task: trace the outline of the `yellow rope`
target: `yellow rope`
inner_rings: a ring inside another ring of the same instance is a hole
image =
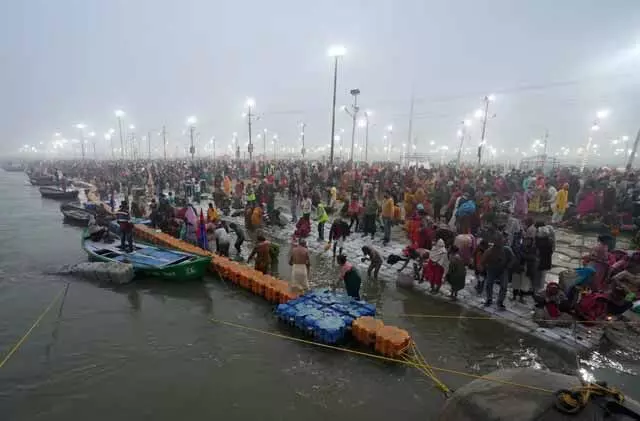
[[[46,314],[50,311],[53,306],[60,298],[67,289],[69,285],[68,283],[54,298],[39,316],[31,326],[16,343],[10,350],[6,355],[0,362],[0,369],[1,369],[26,340],[32,332],[39,324]]]
[[[365,352],[325,344],[268,331],[214,318],[209,318],[211,322],[236,328],[254,332],[278,338],[297,342],[315,346],[349,353],[389,362],[397,363],[418,368],[424,368],[424,366],[415,362],[403,360]],[[460,371],[430,366],[430,370],[476,379],[484,380],[546,393],[554,393],[554,391],[530,385],[516,383],[491,377],[462,372]]]

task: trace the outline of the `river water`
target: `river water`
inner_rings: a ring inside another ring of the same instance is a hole
[[[63,302],[52,309],[0,371],[0,417],[4,420],[67,420],[71,419],[112,420],[203,420],[222,415],[227,420],[324,420],[329,417],[380,420],[401,417],[407,420],[433,420],[445,399],[428,378],[414,369],[217,324],[212,318],[288,335],[294,334],[275,319],[269,303],[212,276],[201,282],[175,284],[148,280],[124,287],[106,287],[53,274],[60,266],[87,260],[80,246],[80,229],[62,224],[59,203],[41,198],[37,189],[27,185],[24,174],[0,172],[0,356],[4,356],[68,281],[71,285]],[[434,300],[421,293],[396,289],[395,284],[370,282],[364,286],[367,297],[376,303],[386,322],[409,330],[431,365],[480,375],[502,367],[534,366],[574,374],[577,356],[496,322],[459,319],[406,319],[399,314],[475,315],[459,306]],[[620,353],[595,352],[580,356],[582,363],[600,379],[610,380],[638,399],[640,383],[634,375],[638,369]],[[327,285],[338,276],[329,256],[313,256],[313,278]],[[468,377],[439,373],[439,378],[454,389],[470,381]],[[285,258],[281,258],[280,273],[287,274]]]

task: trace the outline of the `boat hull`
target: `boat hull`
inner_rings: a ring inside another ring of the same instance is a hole
[[[129,263],[133,265],[136,275],[143,278],[150,277],[177,282],[201,279],[204,275],[210,264],[210,258],[174,251],[140,243],[135,245],[143,250],[157,251],[159,253],[165,252],[180,256],[188,257],[188,259],[175,264],[169,264],[165,266],[156,266],[140,263],[134,252],[133,254],[120,252],[123,256],[118,258],[121,260],[100,254],[100,250],[96,250],[96,243],[90,243],[86,240],[87,230],[84,230],[82,237],[82,246],[91,261]],[[112,250],[116,248],[120,241],[114,238],[115,243],[107,246]]]
[[[65,191],[49,187],[40,187],[39,191],[42,197],[45,198],[57,200],[75,200],[78,198],[79,190],[71,190]]]

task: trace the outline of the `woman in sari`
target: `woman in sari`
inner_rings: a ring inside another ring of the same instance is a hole
[[[606,237],[602,235],[598,236],[598,241],[596,245],[589,254],[589,260],[588,267],[594,268],[595,272],[591,285],[591,289],[595,291],[604,291],[609,270],[609,250]]]

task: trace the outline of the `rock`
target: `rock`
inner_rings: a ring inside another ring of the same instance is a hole
[[[571,416],[562,414],[553,408],[554,402],[554,394],[482,379],[473,381],[456,391],[450,399],[446,402],[437,419],[441,421],[500,421],[504,420],[533,421],[549,421],[570,420],[581,421],[605,419],[601,409],[596,404],[590,404],[578,414]],[[554,391],[571,388],[581,385],[577,377],[528,368],[498,370],[487,375],[490,378]],[[623,418],[609,418],[614,420]]]
[[[93,281],[117,284],[125,284],[131,282],[134,277],[133,265],[129,264],[102,262],[87,262],[65,267],[58,274],[65,274]]]

